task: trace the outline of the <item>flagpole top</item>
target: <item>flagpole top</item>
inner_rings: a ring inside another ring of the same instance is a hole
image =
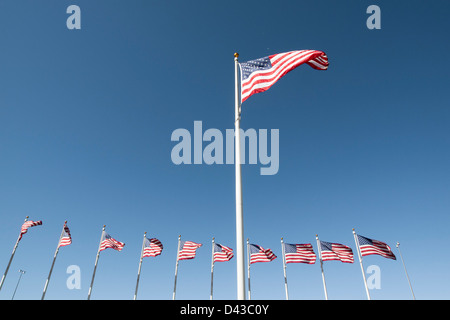
[[[66,225],[67,221],[66,219],[64,223],[65,223]]]
[[[26,216],[26,219],[30,218],[28,217],[30,216]]]
[[[234,53],[234,57],[237,58],[239,57],[239,53],[235,52],[237,53]]]

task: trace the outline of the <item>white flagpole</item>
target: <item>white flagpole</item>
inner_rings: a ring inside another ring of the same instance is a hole
[[[22,276],[26,273],[26,271],[19,269],[19,271],[20,275],[14,291],[12,296],[11,300],[14,300],[14,297],[15,295],[19,284]]]
[[[238,300],[245,300],[245,273],[244,250],[243,212],[242,191],[241,162],[240,137],[240,122],[241,108],[239,78],[239,65],[238,61],[239,53],[234,53],[235,69],[235,166],[236,202],[236,252],[237,274],[237,296]]]
[[[145,243],[146,233],[146,231],[144,234],[142,246],[141,251],[140,260],[138,270],[137,280],[135,292],[134,296],[134,300],[138,299],[137,298],[138,287],[140,278],[141,268],[142,263],[143,259],[143,252]]]
[[[95,264],[91,281],[88,293],[88,298],[86,299],[90,300],[91,292],[92,294],[92,289],[96,272],[96,270],[99,258],[101,242],[102,242],[103,237],[105,230],[106,225],[104,225],[102,229],[102,233],[98,249],[96,257]]]
[[[327,290],[326,285],[324,273],[323,266],[323,262],[322,258],[321,247],[319,239],[317,234],[316,233],[316,238],[318,250],[320,263],[322,275],[324,290],[325,295],[325,299],[328,300]]]
[[[46,280],[41,300],[44,300],[45,295],[48,287],[48,283],[49,283],[52,272],[55,262],[58,252],[59,252],[60,244],[64,232],[64,228],[67,222],[68,221],[65,221],[61,233],[56,250],[54,254],[53,262],[52,263],[47,280]]]
[[[0,284],[0,292],[4,282],[4,281],[6,277],[12,261],[15,254],[15,252],[18,246],[20,239],[20,234],[16,242],[11,255],[9,262],[5,271],[2,277]],[[26,216],[25,220],[23,221],[25,222],[28,220],[29,216]]]
[[[249,239],[247,238],[247,266],[248,284],[248,300],[251,300],[251,294],[250,277],[250,252],[249,243]]]
[[[175,276],[174,285],[173,296],[173,300],[175,300],[176,292],[177,277],[178,269],[179,257],[180,243],[181,239],[181,235],[179,235],[178,242],[177,256],[176,261]]]
[[[364,269],[362,261],[362,256],[360,250],[359,242],[354,228],[352,229],[353,233],[357,250],[361,268],[362,273],[365,287],[366,292],[368,300],[372,300],[371,299],[368,287]]]
[[[211,287],[210,300],[213,300],[213,281],[214,263],[214,252],[215,240],[213,236],[212,241],[212,251],[211,268]]]
[[[283,267],[285,282],[285,286],[286,300],[289,300],[288,289],[287,279],[286,270],[286,265],[285,252],[285,248],[283,240],[283,238],[281,238],[281,243],[283,259]]]
[[[415,297],[413,290],[408,273],[407,272],[405,264],[400,250],[400,244],[401,243],[397,242],[396,247],[398,248],[400,255],[404,268],[409,284],[411,291],[411,292],[413,296],[413,300],[416,300]]]

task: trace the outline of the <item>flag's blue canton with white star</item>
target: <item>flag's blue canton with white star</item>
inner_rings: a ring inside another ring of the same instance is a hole
[[[329,251],[333,251],[332,248],[332,243],[321,241],[320,242],[321,250],[323,251],[327,250]]]
[[[287,244],[286,242],[285,247],[285,253],[297,253],[297,248],[295,244]]]
[[[255,253],[259,253],[261,251],[261,247],[257,245],[253,244],[250,244],[250,252],[251,254]]]
[[[242,75],[242,80],[244,80],[248,78],[253,72],[272,68],[272,65],[270,60],[269,57],[263,57],[265,58],[261,58],[254,60],[249,61],[242,63],[240,63]]]
[[[358,235],[357,234],[358,238],[358,241],[360,245],[373,245],[373,244],[372,240],[362,236]]]

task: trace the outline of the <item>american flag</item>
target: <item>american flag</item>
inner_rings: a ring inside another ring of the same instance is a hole
[[[29,220],[25,222],[24,222],[21,228],[21,231],[19,236],[19,240],[21,240],[23,235],[23,234],[27,233],[28,228],[39,225],[42,225],[42,221],[33,221]]]
[[[284,245],[285,255],[285,259],[286,263],[301,263],[314,264],[316,260],[316,254],[314,253],[312,245],[310,243],[306,244],[289,244],[285,243]]]
[[[386,243],[376,240],[371,239],[358,235],[357,235],[359,246],[361,253],[362,256],[370,255],[374,254],[383,256],[383,257],[391,259],[396,260],[396,258],[391,249]]]
[[[121,251],[125,245],[126,244],[119,241],[118,241],[113,238],[108,234],[105,232],[103,232],[101,241],[100,245],[100,249],[99,252],[104,250],[108,248],[111,248],[118,251]]]
[[[161,254],[162,250],[163,250],[163,246],[162,244],[158,239],[154,238],[151,239],[145,238],[144,243],[143,253],[142,257],[154,257]]]
[[[276,54],[242,63],[240,63],[241,71],[241,102],[243,102],[254,94],[268,90],[271,86],[287,73],[299,66],[305,63],[318,70],[326,70],[329,64],[327,55],[324,52],[315,50],[300,50],[298,51],[292,51],[284,53]]]
[[[181,249],[178,254],[178,260],[186,260],[195,258],[196,253],[196,249],[197,249],[203,245],[201,244],[190,241],[181,241],[180,243],[180,247]]]
[[[225,262],[230,260],[234,256],[233,251],[232,249],[226,246],[221,245],[216,243],[214,243],[214,248],[213,261],[216,262]]]
[[[269,262],[277,258],[277,256],[270,250],[272,249],[265,249],[262,247],[258,245],[254,244],[250,244],[250,264],[256,263],[259,262]]]
[[[63,229],[62,235],[59,242],[58,247],[70,245],[72,243],[72,239],[71,236],[70,231],[66,223],[65,222]]]
[[[333,243],[322,241],[320,241],[320,246],[322,261],[326,261],[337,260],[346,263],[352,263],[354,262],[352,249],[345,245],[337,243]]]

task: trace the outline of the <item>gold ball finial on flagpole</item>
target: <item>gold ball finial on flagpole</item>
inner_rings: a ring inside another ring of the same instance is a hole
[[[237,58],[239,57],[239,55],[236,51],[236,53],[234,53],[234,57]]]

